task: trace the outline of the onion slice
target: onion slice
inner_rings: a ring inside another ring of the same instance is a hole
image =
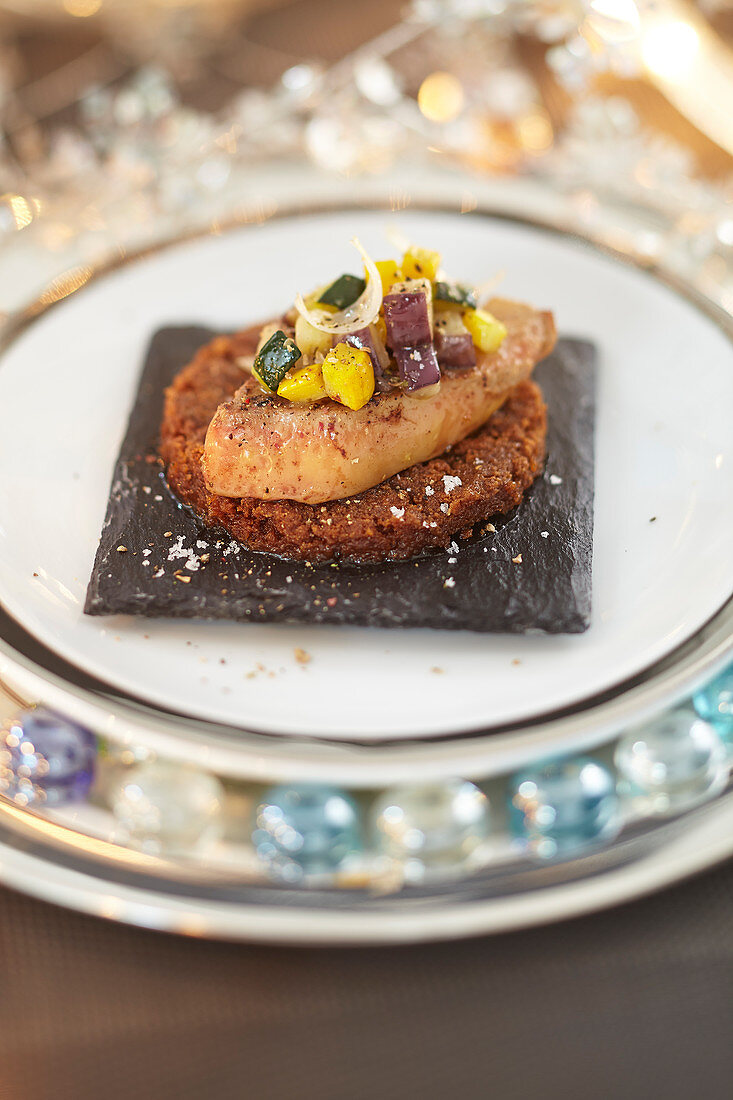
[[[382,285],[378,269],[357,238],[353,238],[350,242],[361,254],[368,277],[366,288],[355,302],[341,311],[324,315],[323,311],[317,309],[313,310],[308,309],[300,292],[295,299],[295,306],[298,311],[310,325],[319,330],[336,336],[349,334],[365,328],[376,319],[382,304]]]

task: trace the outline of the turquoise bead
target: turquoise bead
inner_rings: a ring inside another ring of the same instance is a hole
[[[624,796],[637,802],[639,810],[660,814],[678,812],[695,805],[716,793],[725,782],[727,775],[725,748],[715,728],[686,706],[668,712],[639,728],[630,731],[618,741],[613,759],[619,774],[619,790]]]
[[[729,740],[733,740],[733,664],[731,664],[693,696],[693,705],[698,715],[703,719],[713,724],[720,734]]]
[[[288,881],[297,881],[305,875],[331,873],[338,870],[347,858],[362,849],[361,825],[358,808],[349,795],[335,787],[315,784],[304,784],[295,786],[277,786],[266,791],[255,812],[255,826],[252,838],[257,854],[273,875]]]
[[[609,770],[592,758],[578,757],[549,762],[514,775],[510,781],[509,796],[510,823],[513,834],[540,858],[568,857],[595,845],[611,840],[620,831],[621,819],[614,779]]]
[[[437,783],[396,786],[386,791],[377,798],[370,811],[370,834],[376,852],[398,864],[407,880],[418,880],[432,874],[443,876],[459,872],[489,834],[489,805],[486,796],[475,784],[461,778],[451,778]]]
[[[27,712],[0,734],[0,792],[20,806],[55,805],[82,800],[86,797],[93,780],[96,755],[96,739],[89,730],[41,707]]]

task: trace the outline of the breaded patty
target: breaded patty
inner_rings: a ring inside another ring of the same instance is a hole
[[[267,500],[218,496],[206,488],[201,468],[204,440],[212,417],[221,403],[230,400],[242,384],[242,370],[234,360],[253,353],[260,326],[228,337],[219,337],[200,349],[193,361],[183,368],[167,391],[161,430],[161,451],[171,489],[209,526],[221,527],[248,548],[315,562],[341,558],[369,562],[407,559],[430,547],[446,547],[453,538],[469,533],[475,524],[515,507],[542,468],[545,453],[546,411],[539,387],[531,381],[521,382],[483,427],[437,458],[415,465],[356,496],[315,505],[289,500]]]

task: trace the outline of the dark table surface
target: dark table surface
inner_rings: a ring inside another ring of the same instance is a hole
[[[470,941],[394,948],[295,949],[196,941],[105,923],[0,889],[0,1100],[200,1100],[286,1100],[440,1100],[592,1098],[596,1100],[727,1100],[733,1093],[733,861],[648,899],[570,922]]]

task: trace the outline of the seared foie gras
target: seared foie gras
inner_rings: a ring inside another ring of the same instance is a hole
[[[353,496],[412,466],[435,457],[482,426],[518,384],[529,377],[536,363],[551,351],[556,339],[552,315],[509,300],[495,299],[486,304],[492,315],[506,326],[507,334],[497,352],[478,353],[475,367],[444,371],[438,392],[426,398],[397,389],[378,393],[359,410],[347,409],[333,400],[301,405],[264,392],[255,378],[248,375],[233,399],[218,407],[209,425],[201,464],[207,489],[218,496],[267,500],[287,499],[312,504]]]

